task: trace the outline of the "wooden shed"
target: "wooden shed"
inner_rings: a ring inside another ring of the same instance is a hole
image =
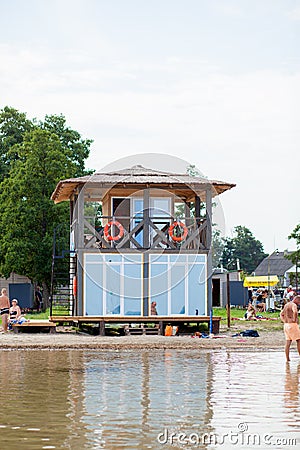
[[[89,176],[60,181],[52,195],[52,199],[55,203],[70,201],[70,244],[71,258],[76,268],[76,296],[72,310],[72,314],[83,317],[149,317],[151,313],[151,304],[156,303],[157,315],[167,317],[183,317],[208,315],[212,305],[211,272],[212,198],[235,186],[234,184],[181,173],[171,173],[150,169],[137,165],[130,168],[106,173],[99,172]]]

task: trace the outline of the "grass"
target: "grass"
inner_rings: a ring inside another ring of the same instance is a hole
[[[36,320],[47,320],[49,317],[50,313],[50,309],[48,308],[44,311],[46,312],[41,312],[37,313],[37,312],[30,313],[26,313],[23,315],[27,318],[25,319]],[[0,315],[0,325],[2,325],[2,320]]]
[[[230,310],[230,314],[231,318],[243,318],[245,314],[246,310],[247,309],[231,308]],[[213,315],[222,317],[222,319],[227,319],[227,309],[225,308],[213,308]],[[264,316],[262,317],[271,318],[279,318],[280,312],[281,311],[278,311],[274,313],[265,312],[263,313],[256,313],[258,314]]]
[[[25,316],[27,319],[38,320],[44,320],[49,318],[50,314],[50,310],[48,307],[44,312],[40,312],[26,313]]]
[[[231,320],[232,327],[233,326],[247,325],[248,328],[252,328],[263,329],[267,331],[273,331],[282,329],[282,325],[280,320],[276,321],[248,321],[242,322]],[[26,313],[25,316],[27,319],[34,320],[47,320],[50,315],[50,310],[48,307],[44,312],[40,312]],[[226,327],[227,323],[227,312],[226,308],[217,308],[217,307],[213,309],[213,316],[219,316],[222,318],[221,322],[222,328]],[[244,315],[247,309],[231,308],[230,313],[231,319],[240,319],[244,318]],[[279,319],[280,312],[278,311],[274,313],[265,312],[260,314],[264,317],[269,318],[275,318]],[[1,315],[0,317],[0,324],[2,324]]]
[[[283,325],[279,317],[280,311],[273,313],[266,312],[264,313],[258,313],[265,318],[274,319],[279,319],[277,320],[265,320],[257,321],[253,320],[249,321],[245,321],[231,320],[234,319],[243,319],[246,309],[231,308],[230,312],[231,322],[231,330],[248,329],[255,329],[259,331],[265,331],[269,332],[282,330]],[[220,324],[222,329],[225,330],[227,329],[227,312],[226,308],[213,308],[213,315],[222,317],[221,324]]]

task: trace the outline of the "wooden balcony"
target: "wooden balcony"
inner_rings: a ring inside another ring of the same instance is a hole
[[[178,219],[171,216],[154,216],[140,215],[135,217],[121,216],[123,217],[101,216],[101,226],[94,226],[94,218],[84,217],[84,249],[91,249],[96,248],[102,250],[116,251],[126,249],[141,251],[149,249],[165,250],[177,252],[180,250],[190,251],[201,251],[205,252],[209,251],[211,240],[211,226],[210,221],[206,218],[197,218],[185,217]],[[183,225],[174,228],[173,233],[175,239],[170,236],[170,226],[176,221]],[[109,228],[109,236],[105,236],[105,226],[110,223],[112,224]],[[122,226],[114,225],[115,220]],[[183,237],[184,230],[186,235]]]

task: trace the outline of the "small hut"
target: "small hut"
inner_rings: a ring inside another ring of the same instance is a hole
[[[52,195],[52,199],[55,203],[70,201],[70,249],[76,274],[76,293],[72,313],[84,317],[147,317],[151,315],[151,306],[155,301],[157,315],[167,317],[183,317],[208,315],[212,305],[211,273],[212,199],[235,186],[234,184],[190,175],[186,173],[171,173],[150,169],[137,165],[130,168],[106,173],[101,172],[88,176],[60,181]]]

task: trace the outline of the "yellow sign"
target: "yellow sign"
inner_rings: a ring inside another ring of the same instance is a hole
[[[265,276],[253,276],[245,277],[244,282],[244,287],[265,287],[272,286],[276,285],[279,281],[278,277],[273,275],[267,276],[269,275]]]

